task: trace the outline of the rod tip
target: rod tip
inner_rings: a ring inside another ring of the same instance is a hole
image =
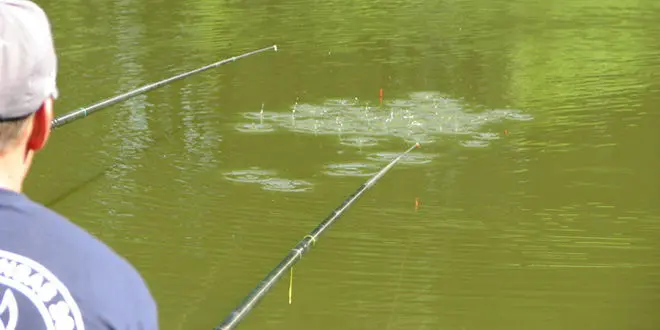
[[[421,146],[419,142],[418,142],[415,144],[416,148],[421,148]]]
[[[278,51],[278,49],[277,45],[275,45],[273,46],[274,50],[274,51]]]

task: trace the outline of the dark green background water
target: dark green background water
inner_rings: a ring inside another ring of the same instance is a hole
[[[139,0],[102,1],[39,1],[51,17],[60,62],[58,115],[169,76],[275,43],[281,49],[256,55],[186,79],[109,108],[55,131],[48,149],[40,155],[25,189],[30,196],[72,219],[127,257],[142,272],[159,304],[162,329],[210,329],[221,322],[250,290],[311,230],[376,170],[418,140],[423,146],[401,162],[340,219],[294,269],[292,305],[288,303],[288,273],[241,325],[240,329],[658,329],[660,297],[660,147],[660,3],[654,0],[456,1],[207,1]],[[377,95],[382,87],[385,96],[381,106]]]

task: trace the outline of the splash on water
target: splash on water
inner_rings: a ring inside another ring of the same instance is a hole
[[[275,130],[273,126],[269,124],[248,123],[250,124],[243,124],[235,125],[237,126],[235,128],[239,131],[247,133],[265,133],[272,132]]]
[[[465,147],[472,148],[483,148],[489,146],[488,141],[480,140],[475,140],[477,139],[473,140],[469,140],[461,141],[460,144]]]
[[[358,149],[360,153],[368,151],[367,155],[348,163],[326,165],[324,173],[328,175],[353,176],[367,176],[375,174],[383,165],[400,155],[400,150],[383,150],[377,153],[378,145],[390,145],[393,140],[404,141],[409,144],[419,142],[422,146],[439,142],[454,143],[466,148],[484,148],[496,142],[504,136],[504,132],[492,131],[492,125],[508,121],[526,121],[533,120],[533,116],[516,109],[486,109],[482,107],[468,105],[464,101],[449,98],[437,92],[417,92],[409,94],[407,98],[384,101],[382,105],[372,106],[357,99],[331,99],[319,104],[308,104],[296,99],[295,103],[288,109],[277,112],[264,111],[263,106],[260,111],[243,113],[243,118],[248,121],[235,126],[237,130],[248,133],[269,132],[277,130],[317,136],[336,136],[341,145]],[[418,165],[429,164],[440,155],[415,151],[401,160],[400,164]],[[275,181],[276,185],[288,187],[293,181]]]
[[[365,136],[361,136],[353,136],[343,137],[340,142],[342,145],[354,147],[363,148],[372,147],[378,145],[379,139],[371,137]]]
[[[267,124],[269,123],[264,124],[264,103],[262,103],[261,109],[259,113],[250,113],[246,117],[253,120],[249,123],[238,124],[234,127],[239,131],[247,133],[263,133],[272,132],[275,130],[272,124]]]
[[[319,135],[340,135],[344,145],[358,146],[364,141],[363,146],[373,147],[386,138],[399,138],[409,142],[429,143],[441,138],[445,135],[456,135],[481,141],[480,145],[499,138],[499,133],[489,133],[480,131],[484,126],[508,120],[515,121],[524,121],[533,120],[532,116],[513,109],[495,109],[489,110],[469,108],[458,100],[453,100],[435,92],[419,92],[410,94],[408,99],[395,99],[379,107],[372,107],[362,104],[357,100],[331,99],[322,104],[308,104],[296,102],[288,112],[250,112],[242,114],[250,123],[237,125],[237,129],[250,132],[251,125],[270,125],[268,129],[280,129],[297,133]],[[469,142],[470,146],[475,143]]]

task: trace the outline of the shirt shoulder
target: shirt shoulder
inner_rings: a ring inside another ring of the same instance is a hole
[[[0,191],[0,283],[3,278],[13,280],[14,287],[5,285],[5,296],[11,292],[15,302],[28,309],[39,305],[49,311],[58,306],[65,310],[73,325],[81,325],[68,329],[158,329],[157,306],[145,281],[136,268],[107,245],[64,217],[22,195],[13,195]],[[37,298],[41,295],[44,299],[30,299],[30,289]],[[2,289],[0,284],[0,305],[4,302]],[[22,277],[16,277],[18,268],[23,269]],[[38,283],[37,278],[43,278],[43,283]]]

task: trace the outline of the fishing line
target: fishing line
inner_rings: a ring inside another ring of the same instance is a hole
[[[236,60],[242,58],[272,49],[278,51],[277,44],[269,47],[249,52],[207,65],[203,67],[190,71],[156,82],[99,102],[88,107],[73,111],[54,119],[51,123],[51,129],[57,128],[81,118],[85,118],[88,115],[94,112],[131,98],[162,86],[166,84],[189,76]],[[105,169],[94,175],[88,179],[68,190],[45,204],[47,207],[52,207],[99,179],[115,166],[111,165]],[[162,136],[168,140],[170,136],[179,131],[183,127],[179,127]],[[160,139],[157,138],[151,146],[158,144]]]
[[[235,328],[246,316],[263,298],[288,269],[292,269],[293,265],[302,258],[303,255],[308,252],[311,247],[318,239],[321,234],[326,230],[366,191],[374,185],[380,179],[401,159],[414,149],[420,147],[420,143],[416,143],[393,160],[367,181],[364,183],[338,207],[330,214],[312,231],[301,240],[276,267],[272,270],[226,318],[221,324],[217,326],[214,330],[225,330]],[[290,293],[292,289],[292,276],[290,282]]]
[[[85,180],[60,194],[56,197],[49,201],[44,203],[45,206],[51,208],[75,194],[83,189],[88,185],[93,183],[102,178],[103,176],[116,167],[117,164],[122,164],[122,162],[114,162],[110,165],[109,165],[104,169],[93,175],[88,179]],[[151,144],[147,147],[143,147],[149,152],[149,150],[153,150],[153,147],[160,145],[161,142],[166,140],[169,141],[171,136],[173,136],[185,127],[181,124],[179,127],[172,129],[160,136],[153,139]]]
[[[414,244],[413,239],[413,233],[414,229],[409,229],[409,232],[405,241],[406,243],[406,248],[403,257],[403,259],[400,264],[398,277],[397,284],[393,299],[391,305],[386,330],[390,329],[392,324],[395,313],[395,308],[397,305],[400,294],[401,286],[404,279],[404,275],[407,264],[409,260],[409,254],[411,249],[411,245]],[[417,212],[419,204],[418,199],[416,199],[415,204],[415,212]]]

